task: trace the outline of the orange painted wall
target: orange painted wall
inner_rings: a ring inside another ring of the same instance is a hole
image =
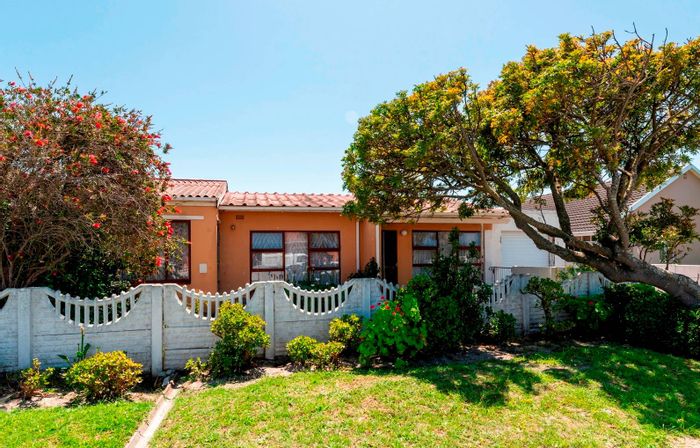
[[[268,231],[272,230],[285,231],[340,231],[341,281],[356,270],[356,228],[355,221],[349,219],[336,212],[292,212],[234,211],[220,210],[220,217],[221,223],[220,230],[220,282],[219,287],[221,291],[228,291],[243,286],[250,281],[250,231]]]
[[[376,253],[376,225],[367,221],[363,221],[359,223],[360,229],[360,269],[362,269],[370,260],[373,256],[379,262],[379,258]]]
[[[387,224],[382,226],[382,230],[397,230],[398,283],[405,286],[412,277],[412,231],[448,231],[456,227],[461,231],[480,231],[481,227],[480,224],[464,223],[449,223],[445,224],[437,223],[426,223],[404,224],[399,223],[397,224]],[[490,229],[492,224],[484,224],[484,230]],[[401,236],[401,230],[408,230],[407,235]],[[482,246],[482,254],[484,249]]]
[[[191,229],[191,257],[190,261],[191,277],[190,288],[207,292],[216,292],[218,287],[217,268],[217,226],[218,210],[214,204],[210,206],[198,206],[178,205],[182,216],[204,217],[201,219],[190,219]],[[200,263],[207,264],[207,273],[200,273]]]

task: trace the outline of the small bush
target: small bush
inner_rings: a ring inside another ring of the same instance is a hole
[[[189,358],[185,365],[185,370],[188,372],[189,376],[195,379],[200,380],[207,377],[209,373],[209,366],[207,362],[201,360],[198,356],[197,358]]]
[[[514,316],[501,310],[494,313],[489,309],[485,325],[485,335],[488,339],[497,343],[503,343],[511,340],[515,338],[515,332],[516,320]]]
[[[329,327],[329,340],[333,342],[338,342],[344,345],[346,352],[356,352],[360,342],[360,336],[362,328],[362,319],[360,316],[353,314],[348,314],[341,317],[331,320]]]
[[[216,320],[212,323],[211,330],[219,338],[209,359],[210,373],[215,377],[221,377],[239,373],[250,366],[257,350],[266,348],[269,344],[270,338],[265,332],[265,324],[264,320],[245,311],[241,304],[233,304],[226,302],[220,308]]]
[[[700,311],[687,308],[667,294],[649,285],[637,284],[615,284],[605,288],[603,299],[609,310],[609,316],[605,323],[605,332],[611,339],[637,346],[684,356],[700,357]]]
[[[20,396],[24,399],[29,399],[47,387],[54,372],[54,368],[48,368],[41,372],[41,364],[39,360],[35,358],[32,363],[32,367],[26,369],[21,371],[19,385]]]
[[[316,368],[325,369],[333,367],[337,365],[341,354],[346,347],[340,342],[334,342],[332,341],[327,343],[316,343],[312,348],[312,355],[311,362]]]
[[[373,357],[381,357],[395,360],[406,358],[412,358],[426,346],[426,327],[421,318],[416,297],[405,288],[398,291],[395,301],[384,298],[375,306],[376,310],[364,327],[361,334],[361,342],[358,349],[360,356],[360,364],[367,366]]]
[[[561,301],[566,300],[569,296],[564,293],[560,283],[552,279],[539,277],[532,277],[522,292],[526,294],[532,294],[538,298],[545,318],[544,329],[545,335],[549,337],[553,336],[558,329],[556,323],[554,313],[559,306]]]
[[[557,304],[559,308],[565,311],[571,323],[572,331],[576,336],[588,338],[600,336],[606,321],[610,314],[610,306],[606,304],[602,296],[577,297],[570,296],[563,299]]]
[[[287,353],[293,363],[303,366],[311,362],[314,347],[318,344],[318,341],[308,336],[298,336],[288,342],[286,346]]]
[[[65,377],[67,384],[82,394],[89,401],[116,399],[122,397],[141,381],[142,365],[132,360],[122,351],[113,352],[98,352],[93,356],[76,363],[66,372]]]
[[[301,366],[321,368],[329,368],[337,365],[341,354],[345,348],[344,344],[334,341],[326,343],[322,343],[311,337],[307,336],[298,336],[287,343],[287,353],[294,364]]]

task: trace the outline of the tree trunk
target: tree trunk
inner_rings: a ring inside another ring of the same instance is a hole
[[[639,259],[635,264],[634,269],[619,269],[612,263],[592,263],[592,268],[593,266],[609,279],[616,282],[636,282],[648,284],[656,287],[666,292],[676,298],[686,306],[695,308],[700,306],[700,285],[687,276],[680,274],[672,273],[656,267]]]

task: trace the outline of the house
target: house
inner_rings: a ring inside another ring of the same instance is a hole
[[[344,281],[373,258],[377,259],[386,280],[403,285],[415,274],[428,268],[436,253],[448,250],[448,234],[455,226],[460,232],[460,241],[464,252],[473,244],[480,253],[480,264],[487,282],[499,281],[515,267],[540,268],[564,266],[565,261],[537,248],[502,209],[483,210],[468,219],[459,219],[455,206],[411,222],[391,222],[379,225],[343,216],[342,207],[352,196],[343,194],[257,193],[229,191],[226,180],[173,179],[167,193],[182,213],[166,216],[172,222],[175,233],[190,243],[183,246],[181,257],[161,271],[158,281],[177,282],[205,292],[230,291],[253,281],[282,280],[332,285]],[[700,207],[700,171],[691,166],[652,192],[639,192],[632,209],[646,210],[661,197],[671,197],[682,203]],[[575,234],[583,238],[590,238],[594,230],[591,221],[594,202],[588,198],[568,203]],[[556,212],[546,202],[544,206],[529,206],[526,212],[537,219],[557,226]],[[700,249],[688,257],[700,265]]]

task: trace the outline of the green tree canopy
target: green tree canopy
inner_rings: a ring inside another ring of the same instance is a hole
[[[480,208],[501,207],[508,211],[517,226],[540,247],[564,259],[596,268],[613,281],[643,281],[664,289],[687,304],[700,304],[700,287],[689,279],[655,268],[634,254],[630,237],[630,196],[641,187],[652,189],[683,167],[698,150],[700,139],[700,39],[694,39],[682,44],[663,42],[660,46],[636,36],[623,44],[610,31],[586,37],[561,35],[558,47],[542,49],[530,46],[521,61],[506,63],[498,79],[482,90],[471,80],[464,68],[440,76],[375,107],[369,115],[360,119],[358,129],[344,159],[344,182],[356,199],[346,207],[346,212],[379,222],[400,217],[404,218],[441,209],[449,201],[460,201],[463,217]],[[565,204],[568,200],[595,196],[601,218],[597,241],[587,242],[574,237]],[[542,222],[526,210],[545,194],[551,194],[550,203],[556,210],[558,225]]]

